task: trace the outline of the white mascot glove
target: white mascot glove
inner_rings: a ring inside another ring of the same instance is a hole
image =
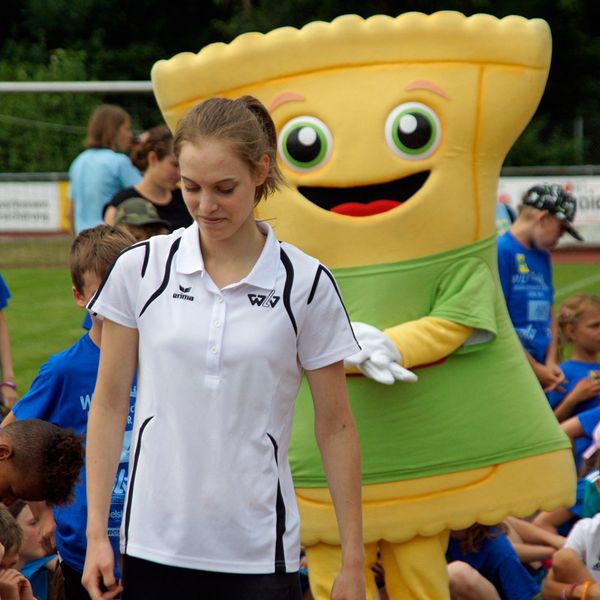
[[[418,378],[414,373],[400,366],[401,355],[393,343],[382,331],[371,325],[359,322],[351,322],[357,340],[361,347],[360,351],[344,360],[344,366],[358,368],[364,375],[380,383],[390,385],[396,381],[415,382]]]

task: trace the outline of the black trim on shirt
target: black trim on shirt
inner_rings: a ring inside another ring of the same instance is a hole
[[[280,481],[278,476],[277,485],[276,510],[276,529],[275,552],[275,564],[274,562],[275,573],[286,573],[285,551],[284,550],[283,539],[286,529],[286,510],[281,489]],[[278,466],[278,446],[275,440],[268,432],[267,435],[273,444],[275,461]]]
[[[126,553],[129,534],[129,526],[135,479],[139,458],[141,452],[142,438],[145,428],[154,417],[155,416],[149,416],[143,423],[140,428],[131,474],[129,478],[129,485],[127,501],[127,505],[125,509],[124,522],[124,548]]]
[[[339,299],[348,320],[348,322],[351,326],[351,322],[342,298],[335,280],[333,276],[328,269],[321,264],[319,264],[307,302],[308,305],[313,301],[316,290],[320,279],[321,273],[325,273],[330,280]],[[360,348],[360,345],[354,334],[352,327],[351,328],[354,339]]]
[[[166,289],[170,278],[171,270],[171,265],[175,254],[179,248],[181,241],[181,236],[171,245],[165,266],[165,270],[162,283],[159,287],[150,297],[140,312],[139,317],[141,317],[150,304],[160,296]]]
[[[142,279],[145,275],[149,260],[150,249],[150,245],[149,241],[145,241],[138,244],[140,246],[144,245],[145,249],[145,252],[144,259],[142,267],[141,275]]]
[[[294,268],[288,256],[284,251],[283,248],[280,248],[280,258],[286,272],[286,278],[283,293],[283,299],[284,305],[292,324],[296,336],[298,333],[296,321],[291,306],[291,293],[294,277]]]
[[[121,251],[112,264],[109,268],[102,281],[98,289],[88,304],[86,309],[91,310],[93,305],[98,298],[114,267],[121,256],[127,252],[136,249],[140,246],[149,243],[147,242],[141,242],[143,243],[133,245]],[[142,272],[142,277],[143,277],[148,255],[148,249],[147,247]]]

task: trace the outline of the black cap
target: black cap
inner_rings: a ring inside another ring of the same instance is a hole
[[[546,211],[560,220],[565,230],[572,236],[579,241],[583,241],[581,234],[574,228],[572,224],[575,217],[577,206],[574,196],[565,191],[562,186],[555,184],[532,186],[524,195],[522,200],[522,204]]]

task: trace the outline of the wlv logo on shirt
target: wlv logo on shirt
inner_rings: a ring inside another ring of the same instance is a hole
[[[266,308],[274,308],[280,299],[280,296],[275,296],[274,294],[275,290],[270,290],[269,295],[255,294],[248,294],[249,302],[250,300],[251,305]]]

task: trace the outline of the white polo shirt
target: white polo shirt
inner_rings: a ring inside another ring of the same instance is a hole
[[[341,360],[359,350],[333,277],[317,260],[286,243],[279,243],[267,223],[257,223],[268,239],[258,260],[248,277],[220,290],[205,271],[196,223],[187,228],[134,245],[119,256],[88,308],[99,315],[139,331],[139,363],[137,399],[128,493],[121,537],[121,550],[129,555],[173,566],[234,573],[296,572],[299,565],[299,521],[287,455],[295,400],[303,373]]]
[[[569,534],[564,547],[573,550],[580,558],[596,581],[600,581],[600,513],[591,518],[583,518],[576,522]]]

